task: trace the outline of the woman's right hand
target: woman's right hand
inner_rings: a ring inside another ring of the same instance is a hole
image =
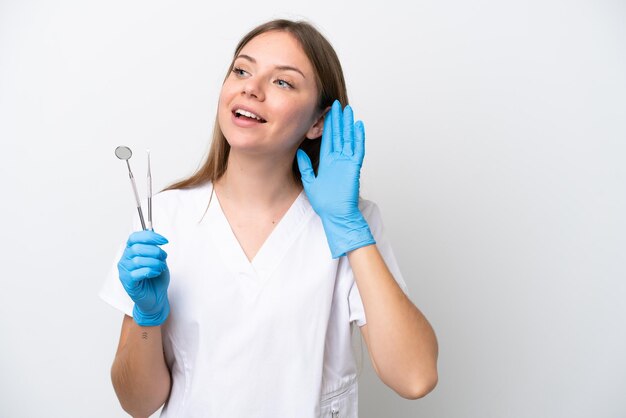
[[[167,254],[159,246],[169,242],[166,238],[150,230],[133,232],[129,237],[125,250],[118,264],[119,277],[124,288],[135,304],[133,311],[133,317],[136,323],[142,326],[159,326],[166,320],[170,310],[167,292],[170,279],[169,271],[166,262]]]

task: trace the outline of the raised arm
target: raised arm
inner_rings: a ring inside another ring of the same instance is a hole
[[[365,152],[365,135],[363,122],[354,122],[352,107],[347,106],[342,111],[340,103],[335,101],[325,118],[318,171],[315,175],[310,159],[303,150],[297,150],[297,158],[305,191],[315,211],[321,218],[332,255],[336,258],[347,254],[361,295],[368,323],[361,329],[372,358],[373,365],[381,379],[403,397],[413,399],[421,397],[432,390],[437,381],[437,343],[433,330],[424,317],[404,294],[393,277],[380,254],[368,224],[358,207],[359,199],[360,172]]]

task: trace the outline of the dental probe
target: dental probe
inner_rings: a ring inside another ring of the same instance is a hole
[[[147,152],[148,162],[147,181],[148,197],[147,195],[148,215],[148,223],[147,225],[149,230],[153,231],[152,220],[152,181],[150,165],[150,151],[148,148]]]

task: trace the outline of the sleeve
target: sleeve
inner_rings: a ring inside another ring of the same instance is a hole
[[[126,247],[125,239],[118,249],[108,273],[105,278],[98,295],[102,300],[114,308],[132,317],[134,302],[126,292],[123,287],[120,280],[117,265]],[[132,217],[132,226],[127,235],[135,231],[141,230],[139,218],[135,211]],[[146,203],[142,202],[143,207],[146,207]]]
[[[119,279],[119,275],[117,267],[117,263],[121,257],[125,247],[123,243],[118,250],[108,274],[105,278],[104,282],[98,294],[102,300],[116,309],[132,317],[132,314],[134,303],[125,291]]]
[[[368,223],[376,242],[377,247],[388,268],[396,281],[405,294],[409,297],[409,292],[400,270],[391,246],[385,234],[383,223],[379,208],[375,203],[363,199],[360,203],[361,210]],[[353,277],[353,281],[348,296],[348,300],[350,316],[350,322],[355,321],[358,326],[362,326],[367,323],[363,305],[356,282]]]

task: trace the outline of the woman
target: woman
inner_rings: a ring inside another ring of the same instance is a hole
[[[165,403],[162,417],[357,417],[357,371],[350,343],[352,327],[358,325],[369,350],[372,364],[380,378],[400,395],[411,400],[426,395],[436,385],[437,342],[426,319],[405,295],[406,287],[383,231],[379,211],[374,203],[359,199],[359,175],[364,153],[364,124],[353,122],[341,67],[334,50],[321,34],[308,23],[275,20],[255,28],[241,40],[221,90],[213,139],[207,162],[192,176],[154,197],[154,222],[160,232],[142,231],[131,234],[116,269],[100,292],[103,299],[126,313],[111,378],[122,407],[133,416],[149,416]],[[159,247],[168,243],[167,254]]]

